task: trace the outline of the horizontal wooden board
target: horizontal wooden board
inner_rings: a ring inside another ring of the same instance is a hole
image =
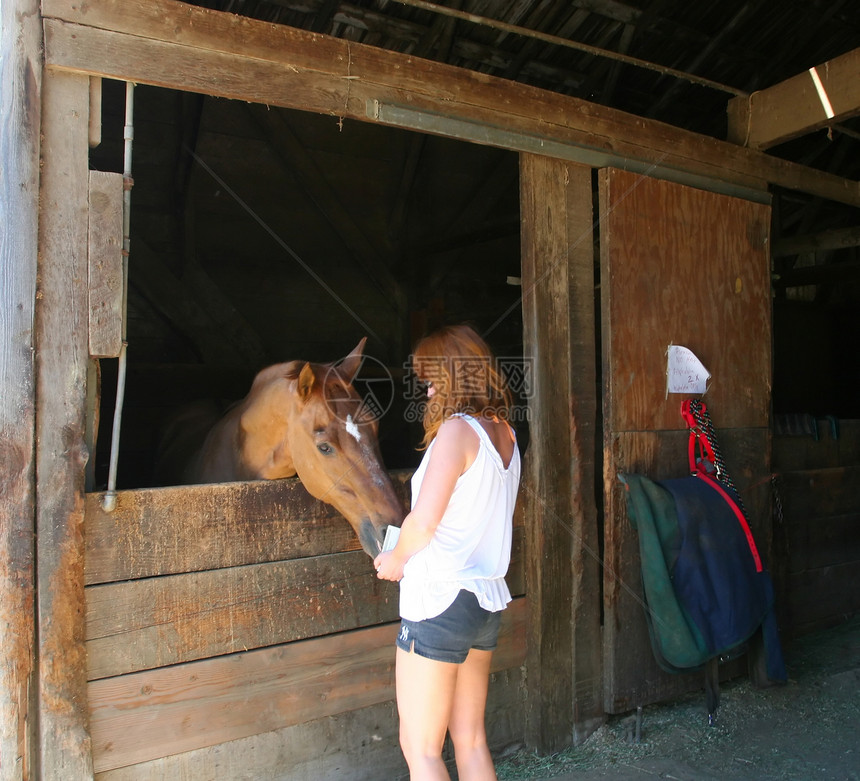
[[[370,559],[361,551],[348,553],[154,578],[90,587],[86,590],[88,679],[93,679],[271,645],[389,621],[397,616],[397,585],[375,579]]]
[[[800,573],[807,570],[854,562],[860,564],[860,509],[844,515],[810,518],[805,522],[787,517],[785,521],[789,555],[785,567],[789,573]]]
[[[93,586],[86,588],[88,680],[97,679],[379,624],[397,618],[398,593],[396,584],[376,579],[370,558],[362,551],[344,553]],[[513,594],[523,594],[522,557],[522,530],[515,530],[511,569],[507,579]]]
[[[788,582],[788,599],[791,631],[793,635],[799,635],[839,623],[860,611],[860,559],[847,563],[813,569],[791,575]]]
[[[408,770],[399,745],[396,703],[390,700],[379,704],[276,730],[133,765],[97,773],[95,781],[163,781],[167,779],[254,779],[258,781],[319,781],[324,778],[342,781],[365,781],[369,779],[404,780],[408,778]],[[521,747],[524,732],[525,710],[523,704],[526,677],[525,666],[491,673],[486,713],[488,743],[494,756],[502,756],[513,747]],[[450,762],[452,752],[448,740],[443,756]]]
[[[115,511],[108,513],[103,510],[103,494],[87,494],[86,500],[85,537],[86,551],[85,577],[87,585],[318,555],[358,549],[360,544],[347,521],[332,507],[310,496],[296,477],[283,480],[229,483],[140,490],[118,491]],[[408,506],[410,470],[391,473],[395,489],[404,502],[404,513]]]
[[[241,738],[376,704],[393,698],[394,641],[397,623],[182,665],[91,682],[88,689],[94,768],[98,772]],[[525,658],[526,599],[518,599],[504,613],[498,649],[493,658],[494,672],[520,666]]]
[[[817,519],[849,513],[860,509],[860,464],[851,466],[821,469],[812,469],[782,474],[779,484],[784,514],[791,524],[798,523],[808,524]]]
[[[572,98],[436,63],[251,19],[160,1],[131,5],[114,0],[78,6],[59,0],[44,0],[47,65],[143,83],[366,120],[374,100],[500,128],[508,128],[606,153],[759,188],[767,181],[855,204],[860,203],[860,184],[734,145]]]
[[[773,459],[774,469],[783,473],[800,470],[855,465],[860,463],[860,419],[822,419],[815,420],[816,437],[810,434],[780,435],[778,425],[773,440]]]

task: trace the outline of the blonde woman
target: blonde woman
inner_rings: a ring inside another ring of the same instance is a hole
[[[413,370],[426,387],[427,397],[424,419],[424,457],[412,479],[412,509],[403,522],[396,548],[378,555],[374,562],[379,578],[400,582],[400,612],[402,620],[396,648],[396,691],[400,724],[400,743],[413,781],[450,779],[441,755],[446,732],[451,734],[460,781],[483,781],[496,778],[485,732],[485,713],[491,657],[497,643],[501,612],[512,598],[504,579],[510,560],[512,520],[520,476],[520,458],[513,430],[507,422],[511,399],[488,346],[470,326],[461,325],[444,328],[420,341],[413,352]]]

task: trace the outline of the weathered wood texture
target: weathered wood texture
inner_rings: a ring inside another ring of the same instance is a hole
[[[378,704],[393,699],[394,640],[398,624],[386,625],[94,682],[89,687],[95,770],[120,767],[213,745]],[[519,598],[505,611],[498,649],[493,660],[494,672],[519,667],[525,659],[525,600]]]
[[[777,474],[778,506],[775,546],[782,560],[778,589],[781,623],[787,633],[796,636],[836,624],[860,610],[860,461],[860,420],[839,420],[835,433],[828,421],[819,421],[819,439],[808,436],[780,436],[774,438],[774,467]]]
[[[327,506],[309,497],[295,480],[278,481],[119,492],[117,509],[109,516],[99,509],[99,494],[88,497],[88,509],[100,523],[87,522],[87,540],[96,540],[103,562],[106,550],[116,554],[104,569],[115,582],[87,587],[87,629],[88,679],[94,679],[323,635],[397,619],[397,588],[374,579],[369,557],[358,549],[351,527]],[[513,593],[523,593],[521,566],[521,533],[517,528],[509,582]],[[329,553],[322,547],[334,541],[349,552]]]
[[[117,508],[110,514],[102,509],[103,493],[88,494],[86,498],[86,584],[90,585],[315,556],[333,552],[358,551],[360,546],[353,530],[331,506],[312,497],[297,479],[175,487],[117,492]],[[410,471],[391,472],[396,492],[408,507]]]
[[[383,779],[408,781],[407,767],[398,746],[398,720],[395,701],[390,700],[380,704],[231,741],[164,757],[133,765],[97,772],[95,781],[163,781],[167,779],[253,779],[257,781],[320,781],[324,779],[343,781],[376,781]],[[494,698],[491,686],[489,709]],[[519,703],[509,703],[515,708]]]
[[[757,149],[764,149],[860,114],[860,49],[855,49],[773,86],[754,92],[750,96],[734,98],[728,104],[729,129],[728,136],[731,141]],[[821,93],[816,84],[816,77],[821,86]]]
[[[408,781],[408,771],[398,746],[398,721],[394,700],[389,700],[380,704],[216,745],[96,774],[97,781],[161,781],[165,779],[226,779],[247,778],[252,767],[254,781],[318,781],[323,778],[341,781],[377,781],[381,779]],[[491,674],[487,710],[488,743],[494,752],[521,740],[525,667],[513,668]],[[443,755],[452,767],[450,742],[446,742]]]
[[[521,496],[527,521],[527,587],[531,609],[529,642],[528,741],[538,751],[552,751],[584,738],[601,723],[600,579],[594,481],[595,432],[597,412],[595,370],[593,219],[591,169],[537,156],[521,156],[522,265],[524,338],[529,350],[526,357],[534,374],[534,392],[530,400],[530,441]]]
[[[768,427],[771,329],[767,244],[769,219],[767,207],[611,170],[600,171],[602,333],[604,394],[604,532],[604,621],[605,705],[607,712],[619,712],[701,686],[700,676],[670,676],[659,671],[650,648],[641,591],[638,540],[628,521],[618,472],[639,472],[658,480],[687,474],[687,435],[679,411],[682,396],[666,395],[666,349],[670,343],[685,345],[695,352],[713,375],[706,399],[726,464],[747,506],[758,545],[765,552],[770,549],[770,439]]]
[[[37,275],[38,199],[41,98],[41,35],[38,0],[12,0],[0,4],[0,179],[0,376],[3,384],[0,396],[0,589],[0,625],[4,634],[0,647],[0,773],[8,781],[32,777],[36,715],[34,707],[35,630],[34,469],[35,457],[34,424],[35,414],[34,337],[33,325]]]
[[[111,0],[79,6],[59,0],[44,1],[47,63],[72,70],[184,90],[367,120],[369,100],[513,130],[713,178],[762,189],[765,181],[853,204],[860,204],[860,184],[747,149],[579,100],[367,46],[163,0],[134,5]]]
[[[666,355],[669,344],[688,346],[712,374],[706,400],[722,428],[768,426],[771,332],[768,261],[769,207],[623,173],[603,172],[606,202],[601,204],[601,242],[605,263],[602,274],[609,353],[605,353],[609,396],[607,427],[613,432],[681,429],[680,397],[666,394]]]
[[[396,631],[397,587],[375,579],[370,560],[360,549],[348,524],[327,505],[310,497],[296,479],[118,492],[115,512],[108,514],[101,509],[102,494],[87,495],[87,645],[90,682],[88,692],[95,767],[99,772],[141,763],[159,763],[168,755],[200,750],[383,703],[392,698],[393,638]],[[508,612],[493,669],[500,672],[524,664],[526,600],[518,599]],[[513,594],[522,594],[522,514],[518,513],[509,583]],[[497,739],[507,745],[522,738],[522,720],[508,718]],[[408,471],[394,473],[395,487],[408,505]],[[181,760],[193,763],[209,761],[205,753]],[[354,773],[372,772],[359,764]],[[143,766],[138,777],[145,778],[150,771]],[[394,741],[388,754],[399,753]]]
[[[89,306],[89,354],[94,357],[118,357],[123,338],[122,318],[123,314],[123,262],[122,258],[123,232],[123,175],[92,170],[89,174],[88,276]]]
[[[39,287],[36,314],[37,415],[36,427],[38,483],[36,487],[39,639],[40,759],[42,777],[70,779],[91,778],[90,742],[86,724],[86,663],[84,643],[84,561],[82,535],[85,462],[85,406],[88,353],[87,238],[88,180],[87,159],[89,80],[84,76],[46,70],[43,80],[42,127],[42,158],[39,239]]]

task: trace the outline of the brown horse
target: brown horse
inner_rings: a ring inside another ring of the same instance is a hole
[[[342,362],[323,364],[295,361],[273,365],[258,373],[247,396],[228,410],[207,432],[198,425],[195,433],[189,417],[174,424],[162,460],[173,463],[172,480],[162,468],[161,481],[185,484],[284,478],[297,475],[310,494],[334,506],[352,525],[364,550],[372,557],[378,554],[387,525],[399,525],[404,516],[404,508],[397,496],[381,458],[377,436],[377,421],[362,414],[362,399],[351,384],[362,362],[365,337]],[[202,444],[184,468],[176,470],[178,452],[182,450],[180,427],[186,441],[196,435]]]

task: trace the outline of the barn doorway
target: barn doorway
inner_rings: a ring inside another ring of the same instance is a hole
[[[447,322],[469,321],[482,331],[497,354],[520,372],[523,349],[520,278],[518,155],[513,152],[356,121],[139,85],[136,89],[128,306],[128,375],[117,481],[119,489],[154,486],[153,465],[161,423],[178,405],[204,397],[226,403],[244,396],[255,373],[268,364],[297,358],[325,362],[342,358],[366,335],[365,353],[393,378],[395,391],[390,411],[380,422],[380,443],[387,468],[410,468],[417,463],[418,424],[409,417],[406,364],[411,344],[426,330]],[[124,83],[103,82],[102,142],[90,152],[91,169],[122,171]],[[106,485],[116,380],[116,361],[102,360],[100,425],[91,490]]]

